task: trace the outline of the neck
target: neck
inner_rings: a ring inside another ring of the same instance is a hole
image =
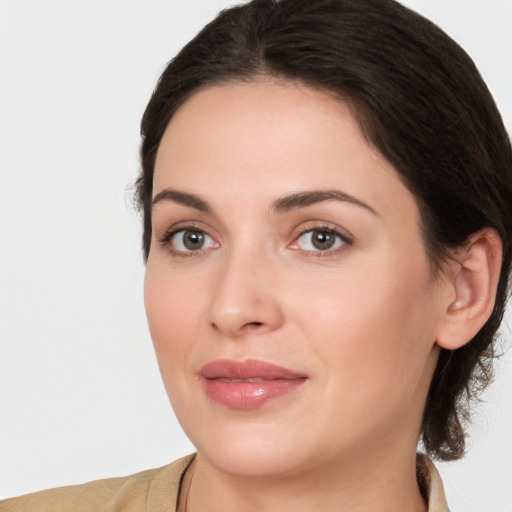
[[[394,451],[391,458],[382,453],[372,457],[347,457],[342,461],[332,461],[328,464],[311,465],[308,471],[288,475],[251,478],[227,474],[215,468],[200,454],[187,472],[182,485],[179,512],[194,512],[204,510],[211,512],[294,512],[298,510],[302,512],[361,512],[371,510],[383,512],[426,512],[427,508],[416,481],[415,451],[408,457],[398,457]]]

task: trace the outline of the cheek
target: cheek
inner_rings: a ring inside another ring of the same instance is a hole
[[[382,265],[370,266],[350,272],[333,282],[308,294],[308,301],[300,309],[308,309],[306,329],[310,340],[318,339],[316,353],[322,365],[331,368],[328,386],[332,386],[333,392],[337,388],[352,389],[362,404],[361,395],[380,396],[385,400],[399,398],[389,392],[394,389],[403,390],[405,394],[415,389],[422,375],[434,342],[438,315],[428,268],[410,264],[406,266],[387,265],[381,260]]]
[[[183,277],[170,271],[166,265],[159,262],[155,264],[148,259],[144,287],[145,305],[149,328],[162,378],[167,394],[176,414],[181,421],[184,411],[188,411],[187,416],[200,424],[200,420],[195,417],[195,413],[188,410],[187,404],[194,403],[194,397],[190,395],[190,385],[187,381],[187,375],[190,371],[191,354],[194,346],[194,340],[200,339],[198,332],[199,319],[201,315],[202,307],[199,301],[204,295],[198,290],[200,283]]]
[[[166,375],[170,367],[178,368],[181,364],[181,356],[186,354],[187,346],[191,345],[187,341],[194,337],[193,333],[197,328],[202,307],[199,301],[203,295],[198,288],[200,284],[193,279],[183,283],[184,277],[173,273],[148,260],[144,286],[144,296],[149,328],[162,374]]]

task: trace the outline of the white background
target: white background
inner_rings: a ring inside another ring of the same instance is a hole
[[[0,496],[5,497],[45,488],[130,473],[167,463],[193,450],[175,420],[163,390],[144,317],[142,293],[143,270],[138,216],[131,207],[128,187],[138,172],[139,120],[154,85],[166,62],[222,7],[231,4],[225,0],[0,0]],[[498,367],[498,379],[475,414],[469,453],[463,461],[440,466],[453,512],[512,512],[512,351]],[[410,0],[403,2],[435,20],[470,52],[491,88],[510,130],[512,126],[512,0]],[[505,328],[508,346],[512,337],[510,327]]]

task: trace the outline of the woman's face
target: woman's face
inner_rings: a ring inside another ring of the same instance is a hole
[[[346,105],[321,92],[290,82],[266,82],[212,86],[195,94],[176,112],[162,139],[157,156],[154,179],[153,238],[146,271],[145,298],[149,324],[165,386],[179,420],[202,457],[220,470],[242,475],[287,474],[342,460],[380,455],[386,450],[415,449],[422,411],[437,356],[435,338],[446,309],[448,289],[443,279],[433,277],[421,235],[417,204],[390,164],[367,144]]]

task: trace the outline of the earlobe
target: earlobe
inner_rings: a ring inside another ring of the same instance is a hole
[[[437,344],[443,348],[450,350],[454,350],[463,346],[475,336],[488,319],[493,311],[497,287],[499,279],[502,259],[502,242],[496,231],[490,228],[484,228],[471,236],[465,245],[460,247],[454,254],[458,269],[449,280],[449,285],[452,289],[451,297],[438,332]]]

